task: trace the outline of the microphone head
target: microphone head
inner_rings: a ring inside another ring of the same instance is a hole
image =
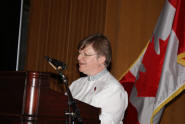
[[[53,64],[58,70],[65,70],[67,68],[66,64],[55,59],[51,58],[47,56],[45,56],[45,59],[49,62]]]

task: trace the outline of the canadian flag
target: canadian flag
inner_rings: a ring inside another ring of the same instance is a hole
[[[165,105],[173,99],[182,92],[185,88],[185,0],[167,0],[159,18],[153,34],[151,39],[146,46],[136,61],[122,77],[121,76],[120,82],[125,88],[129,95],[129,105],[125,115],[124,124],[158,124]]]

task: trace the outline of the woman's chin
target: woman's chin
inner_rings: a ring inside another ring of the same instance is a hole
[[[84,69],[81,67],[79,67],[79,72],[82,72],[82,74]]]

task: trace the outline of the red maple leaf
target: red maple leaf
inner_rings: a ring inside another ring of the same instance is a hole
[[[136,80],[136,85],[137,93],[138,97],[155,97],[157,92],[158,87],[161,75],[163,64],[166,52],[166,50],[168,42],[169,37],[164,41],[160,39],[156,42],[159,42],[160,52],[159,56],[155,51],[154,44],[154,38],[152,38],[152,42],[150,42],[143,58],[142,63],[145,69],[145,72],[143,72],[139,71],[139,76],[137,82]]]

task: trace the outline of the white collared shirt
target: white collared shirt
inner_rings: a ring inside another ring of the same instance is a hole
[[[70,89],[73,97],[76,99],[91,105],[97,107],[101,108],[101,113],[99,116],[99,118],[101,122],[101,124],[122,124],[122,119],[123,121],[125,111],[128,105],[128,98],[127,93],[122,86],[106,69],[94,76],[89,76],[80,78],[72,83],[70,86]]]

